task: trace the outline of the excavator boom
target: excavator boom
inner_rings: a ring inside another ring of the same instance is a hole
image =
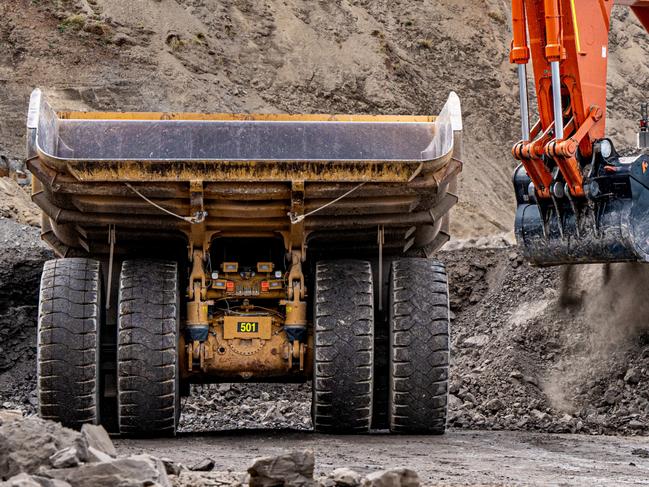
[[[513,37],[509,61],[518,66],[521,116],[521,140],[513,147],[513,155],[521,163],[513,176],[517,202],[516,235],[526,257],[536,265],[574,263],[626,261],[649,261],[649,222],[643,218],[649,208],[649,176],[646,172],[649,159],[645,154],[630,159],[619,157],[611,141],[605,137],[606,123],[606,89],[609,31],[614,0],[512,0]],[[538,109],[538,121],[530,128],[530,114],[527,87],[527,66],[532,60],[534,87]],[[617,3],[629,6],[649,31],[649,1],[622,0]],[[638,137],[639,146],[646,145],[646,137]]]

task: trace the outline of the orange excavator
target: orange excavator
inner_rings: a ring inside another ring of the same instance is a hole
[[[509,60],[518,67],[522,140],[513,147],[513,155],[520,163],[513,176],[517,205],[515,228],[517,240],[526,258],[534,265],[635,261],[649,262],[649,155],[643,150],[649,148],[649,123],[646,104],[642,104],[638,144],[639,154],[623,158],[616,150],[611,140],[605,136],[608,44],[613,3],[629,6],[644,27],[649,31],[649,0],[512,0],[513,38]],[[539,119],[530,129],[527,66],[531,59]]]

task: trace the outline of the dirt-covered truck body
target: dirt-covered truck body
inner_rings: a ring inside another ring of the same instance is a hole
[[[428,258],[448,240],[448,211],[457,200],[454,187],[460,169],[461,117],[458,97],[452,93],[439,117],[401,116],[74,112],[54,112],[39,89],[32,93],[28,119],[28,166],[33,176],[33,199],[43,211],[42,235],[61,258],[47,263],[43,273],[39,318],[39,397],[41,414],[75,427],[84,422],[102,422],[125,434],[175,433],[179,415],[179,396],[188,394],[192,383],[248,381],[314,381],[313,426],[320,431],[363,432],[372,426],[407,432],[444,432],[448,373],[448,293],[443,265]]]

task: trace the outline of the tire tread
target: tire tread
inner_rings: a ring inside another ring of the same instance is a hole
[[[122,265],[119,287],[117,368],[118,406],[119,433],[130,435],[159,436],[175,435],[179,411],[178,364],[179,301],[177,263],[168,261],[140,260],[125,260]]]
[[[45,261],[42,275],[39,302],[37,345],[37,390],[39,415],[43,418],[59,422],[68,427],[78,429],[85,423],[97,423],[99,418],[99,334],[101,319],[101,291],[100,262],[85,258],[63,258]]]
[[[374,342],[373,282],[370,264],[364,261],[348,260],[344,261],[321,261],[316,266],[314,315],[315,339],[315,352],[313,398],[313,423],[316,431],[331,433],[360,433],[369,431],[372,413]]]
[[[441,434],[445,433],[448,399],[448,381],[450,350],[450,332],[447,276],[443,264],[436,261],[423,258],[408,258],[394,261],[391,269],[390,302],[390,369],[389,418],[391,431],[396,433]]]

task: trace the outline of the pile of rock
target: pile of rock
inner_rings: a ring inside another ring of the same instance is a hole
[[[649,286],[649,271],[641,266],[612,265],[606,272],[599,266],[579,266],[570,288],[573,299],[569,306],[562,305],[559,292],[564,285],[559,268],[531,268],[516,249],[466,249],[440,253],[449,273],[452,315],[452,358],[450,375],[449,426],[457,428],[507,430],[533,430],[556,433],[647,435],[649,430],[649,328],[644,320],[649,305],[636,290]]]
[[[232,384],[193,385],[190,397],[184,400],[179,430],[186,432],[211,431],[222,429],[270,428],[275,429],[289,428],[296,429],[311,429],[310,409],[311,405],[311,387],[307,384],[243,384]]]
[[[26,413],[34,413],[37,402],[35,390],[36,325],[39,284],[44,261],[55,256],[40,240],[40,233],[38,228],[27,226],[2,218],[2,206],[3,194],[0,188],[0,407],[6,408],[19,409]]]
[[[34,417],[24,418],[15,412],[0,411],[0,478],[2,487],[58,487],[136,485],[171,487],[171,483],[163,463],[158,459],[149,455],[136,455],[118,459],[116,449],[102,426],[84,425],[80,433],[63,427],[59,424]]]

